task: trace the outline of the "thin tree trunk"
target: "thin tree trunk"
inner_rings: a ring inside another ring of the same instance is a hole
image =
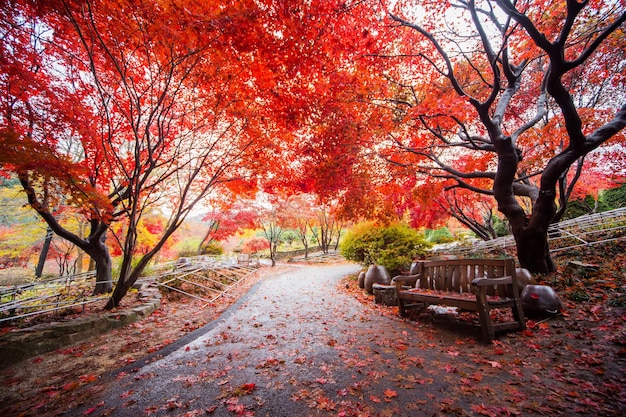
[[[274,267],[275,267],[276,263],[276,254],[277,250],[278,242],[274,242],[270,241],[270,250],[271,266]]]
[[[53,236],[53,231],[48,225],[46,232],[44,243],[40,254],[37,266],[36,265],[35,276],[39,279],[42,275],[44,266],[49,250]]]
[[[77,257],[75,261],[75,265],[74,269],[76,274],[79,274],[83,272],[83,265],[84,253],[81,249],[77,249]]]

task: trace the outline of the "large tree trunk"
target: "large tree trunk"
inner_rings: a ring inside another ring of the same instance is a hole
[[[95,245],[96,249],[90,255],[95,262],[96,266],[96,283],[92,295],[96,295],[109,293],[113,290],[112,279],[112,261],[107,247],[104,240],[104,234],[103,238]]]
[[[556,212],[557,207],[555,201],[556,193],[556,189],[542,189],[537,200],[533,206],[533,211],[527,225],[520,231],[515,236],[517,244],[518,256],[521,267],[528,269],[532,273],[549,273],[554,272],[556,268],[549,251],[548,236],[548,229]],[[544,184],[551,184],[550,179],[542,178]]]
[[[121,301],[136,281],[136,278],[131,278],[132,274],[126,280],[122,281],[118,281],[112,294],[105,307],[105,310],[109,310],[119,306]]]
[[[162,243],[142,257],[134,268],[127,269],[126,273],[121,272],[118,281],[110,298],[105,307],[106,311],[113,308],[118,307],[121,301],[127,293],[133,286],[141,275],[149,262],[159,250],[162,245]],[[125,254],[125,259],[132,260],[132,255]],[[122,271],[124,271],[124,267],[122,266]]]
[[[122,280],[121,276],[110,298],[105,306],[105,310],[109,310],[119,306],[120,302],[135,283],[139,277],[144,268],[138,271],[137,266],[126,279]]]
[[[157,255],[167,240],[174,232],[180,224],[171,225],[164,234],[159,242],[138,261],[136,265],[132,268],[132,261],[135,247],[134,240],[135,235],[132,233],[127,235],[127,239],[134,239],[126,242],[124,257],[117,283],[110,298],[105,306],[105,310],[109,310],[118,307],[121,301],[130,289],[135,285],[136,281],[140,278],[149,262]]]
[[[551,257],[547,237],[547,231],[540,228],[536,228],[526,227],[523,231],[515,235],[518,259],[522,268],[526,268],[532,273],[548,273],[556,271],[556,267]]]
[[[505,140],[500,143],[510,146],[500,148],[498,168],[494,182],[494,195],[498,203],[498,208],[506,217],[509,221],[516,243],[518,259],[521,267],[527,269],[532,273],[550,273],[555,271],[555,265],[551,258],[548,243],[548,229],[556,212],[555,196],[556,192],[554,186],[556,179],[551,178],[556,174],[546,175],[542,176],[542,188],[533,204],[532,213],[529,218],[516,199],[513,190],[513,186],[517,164],[519,160],[518,154],[510,142]]]
[[[532,215],[528,217],[516,198],[513,188],[520,153],[513,145],[510,138],[503,137],[497,142],[498,156],[498,166],[494,182],[494,196],[498,203],[498,210],[505,215],[508,220],[516,242],[517,256],[521,267],[527,269],[532,273],[549,273],[555,271],[555,266],[551,258],[549,250],[547,231],[556,211],[555,198],[556,191],[549,187],[557,181],[546,180],[545,175],[542,179],[543,188],[538,194],[532,210]]]

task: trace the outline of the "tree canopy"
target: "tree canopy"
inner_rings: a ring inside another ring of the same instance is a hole
[[[516,236],[520,264],[536,272],[553,270],[546,239],[547,226],[561,216],[578,183],[585,189],[609,186],[624,179],[625,71],[624,23],[626,19],[624,0],[556,1],[465,0],[413,2],[315,0],[306,2],[267,0],[229,2],[66,0],[10,0],[0,7],[1,58],[0,165],[3,175],[16,174],[31,206],[56,234],[70,241],[97,261],[99,292],[111,291],[111,240],[123,253],[119,280],[108,307],[115,307],[143,270],[198,204],[228,196],[214,207],[221,211],[231,205],[231,195],[252,198],[260,190],[284,202],[301,193],[315,196],[318,207],[331,207],[337,219],[379,218],[387,222],[409,218],[413,225],[434,225],[453,215],[487,239],[492,236],[483,219],[491,220],[495,202]],[[90,226],[80,234],[58,214],[60,207],[69,207]],[[152,224],[150,216],[157,212],[168,220]],[[216,212],[212,220],[227,224]]]

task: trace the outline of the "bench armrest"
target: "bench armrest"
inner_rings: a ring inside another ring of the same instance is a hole
[[[497,278],[477,278],[472,281],[471,285],[478,287],[486,286],[503,285],[510,285],[513,283],[513,279],[510,275],[505,277]]]
[[[391,283],[395,283],[397,291],[398,291],[402,290],[404,285],[409,285],[414,288],[417,281],[417,280],[421,278],[421,274],[416,274],[414,275],[401,275],[393,277]]]

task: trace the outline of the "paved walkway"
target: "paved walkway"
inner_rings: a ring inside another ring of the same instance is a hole
[[[356,265],[342,265],[297,267],[292,271],[262,281],[219,319],[202,329],[201,335],[173,352],[134,371],[128,370],[106,384],[108,388],[83,409],[69,411],[67,415],[81,415],[90,407],[101,403],[90,415],[132,416],[153,415],[267,416],[278,417],[329,415],[348,416],[407,416],[440,415],[442,409],[450,408],[454,415],[467,415],[462,411],[470,409],[465,398],[454,395],[449,389],[459,385],[458,379],[470,372],[473,366],[467,359],[454,354],[455,346],[445,346],[453,352],[442,351],[426,340],[429,333],[418,329],[416,324],[380,314],[364,307],[359,301],[337,290],[341,277],[359,271]],[[471,395],[479,403],[484,400]]]
[[[409,368],[421,361],[394,347],[396,337],[406,329],[400,320],[394,321],[369,312],[356,300],[336,290],[341,277],[359,271],[355,265],[297,267],[293,270],[261,282],[223,316],[203,329],[204,334],[161,359],[145,365],[137,372],[127,371],[125,376],[118,377],[103,394],[88,407],[104,401],[95,414],[110,412],[111,416],[172,415],[204,415],[208,412],[213,416],[254,415],[258,416],[335,415],[345,410],[347,416],[368,410],[397,410],[398,400],[390,390],[385,397],[385,389],[397,389],[390,379],[395,377],[399,360]],[[68,415],[82,414],[85,410],[75,410]]]

